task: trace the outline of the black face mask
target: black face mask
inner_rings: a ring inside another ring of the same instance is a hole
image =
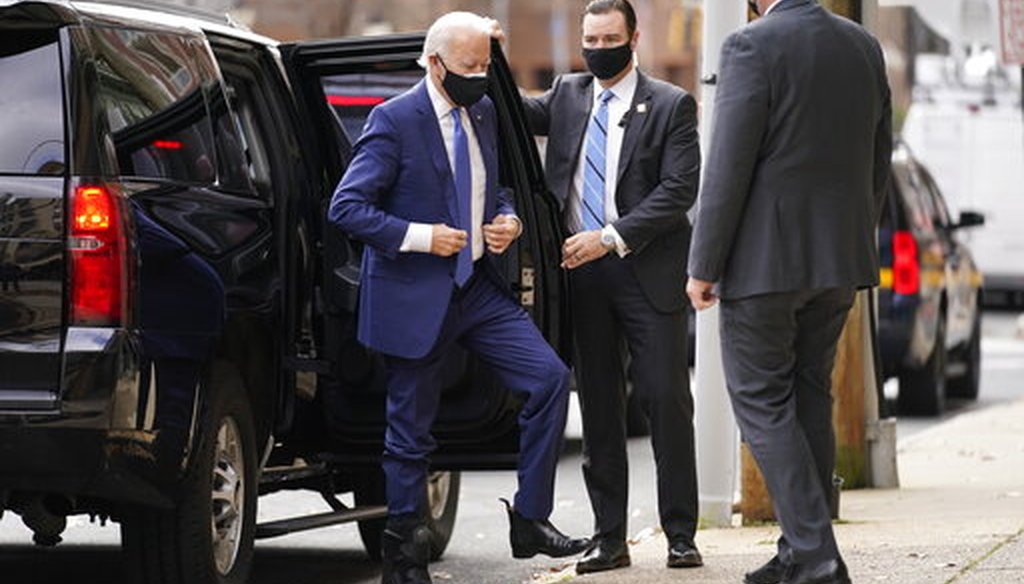
[[[437,55],[438,60],[445,71],[445,76],[442,82],[443,89],[457,106],[469,107],[477,103],[485,95],[488,88],[488,79],[486,74],[481,74],[469,76],[465,76],[454,73],[448,69],[439,55]]]
[[[752,0],[748,0],[748,4],[750,8],[750,9],[755,15],[760,16],[761,16],[761,14],[758,6],[756,2]]]
[[[582,53],[584,58],[591,73],[600,80],[604,80],[613,78],[625,69],[632,59],[633,52],[630,43],[625,44],[617,47],[596,49],[592,48],[583,48]]]

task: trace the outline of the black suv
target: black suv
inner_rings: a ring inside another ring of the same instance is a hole
[[[938,415],[944,410],[946,396],[974,399],[978,396],[981,362],[982,276],[968,248],[959,240],[958,230],[983,225],[984,217],[976,212],[962,211],[957,222],[952,221],[941,193],[928,172],[911,154],[905,145],[899,143],[894,152],[888,196],[880,219],[879,242],[881,268],[879,294],[879,339],[884,375],[899,378],[898,409],[902,415]]]
[[[69,515],[90,514],[119,521],[131,582],[201,584],[246,581],[255,539],[356,520],[368,552],[379,554],[384,496],[380,460],[384,423],[383,378],[379,358],[356,343],[354,320],[361,255],[360,245],[324,223],[324,210],[350,154],[351,135],[379,95],[378,87],[408,86],[424,74],[416,65],[422,36],[280,44],[240,29],[227,21],[175,8],[54,1],[4,3],[0,13],[0,281],[0,508],[19,514],[41,544],[55,544]],[[511,75],[499,50],[495,51],[490,92],[500,119],[501,181],[513,188],[526,231],[503,261],[508,281],[551,344],[565,353],[567,342],[559,222]],[[462,469],[514,469],[518,447],[517,400],[464,354],[452,355],[435,433],[439,443],[429,489],[435,558],[441,555],[451,535]],[[257,496],[283,489],[309,489],[324,494],[325,513],[256,525]],[[356,507],[346,507],[335,495],[353,491]]]

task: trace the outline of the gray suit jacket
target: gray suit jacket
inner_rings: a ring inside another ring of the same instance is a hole
[[[684,308],[686,263],[691,228],[686,213],[696,199],[700,170],[700,159],[695,100],[682,89],[640,73],[633,103],[625,119],[608,122],[626,124],[617,176],[616,201],[619,219],[613,224],[632,252],[626,258],[651,304],[659,311],[672,312]],[[549,91],[540,97],[524,100],[531,129],[535,134],[547,136],[546,171],[549,187],[560,202],[564,211],[581,151],[593,97],[594,78],[588,74],[571,74],[558,77]]]
[[[880,45],[865,29],[820,7],[814,0],[784,0],[768,15],[733,33],[723,45],[711,143],[689,260],[689,274],[698,279],[718,283],[718,294],[726,299],[778,292],[839,287],[867,287],[878,283],[878,259],[874,232],[888,174],[892,147],[890,94]]]

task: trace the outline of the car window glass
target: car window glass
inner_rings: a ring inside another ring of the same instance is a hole
[[[924,180],[929,196],[937,225],[947,227],[951,224],[949,213],[944,201],[938,188],[931,176],[927,173],[923,173]]]
[[[259,108],[259,89],[255,82],[249,78],[234,74],[229,70],[224,70],[224,76],[231,105],[238,123],[239,138],[244,144],[249,170],[249,177],[256,191],[269,199],[272,183],[270,158],[265,145],[275,137],[261,123]]]
[[[98,83],[97,98],[114,146],[122,175],[208,184],[216,180],[217,162],[210,119],[206,106],[200,75],[191,56],[194,49],[184,37],[172,34],[135,31],[126,29],[98,28],[92,30],[94,59]]]
[[[911,230],[918,232],[929,232],[934,231],[934,227],[930,205],[926,197],[922,196],[925,192],[920,177],[914,168],[907,168],[902,171],[895,173],[898,190],[902,195],[906,213],[907,222]]]
[[[240,193],[252,192],[251,173],[247,156],[248,145],[242,134],[226,88],[221,84],[217,69],[204,43],[191,38],[192,54],[201,76],[204,91],[209,109],[216,146],[218,183],[220,187]]]
[[[424,78],[423,69],[411,69],[382,72],[344,74],[325,77],[321,80],[324,93],[327,100],[350,142],[354,142],[361,135],[364,123],[373,107],[407,90]]]
[[[933,221],[937,214],[934,201],[930,192],[927,180],[927,176],[921,168],[915,166],[911,171],[912,181],[921,205],[926,213],[931,217]]]
[[[0,36],[0,79],[7,81],[0,93],[0,125],[4,137],[0,142],[0,173],[38,175],[58,175],[63,173],[65,165],[64,142],[64,115],[59,48],[56,31],[24,30],[3,30]]]

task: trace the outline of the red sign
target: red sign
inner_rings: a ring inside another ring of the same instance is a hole
[[[1005,65],[1024,65],[1024,0],[1000,0],[1000,33],[1002,49],[1002,60]]]

